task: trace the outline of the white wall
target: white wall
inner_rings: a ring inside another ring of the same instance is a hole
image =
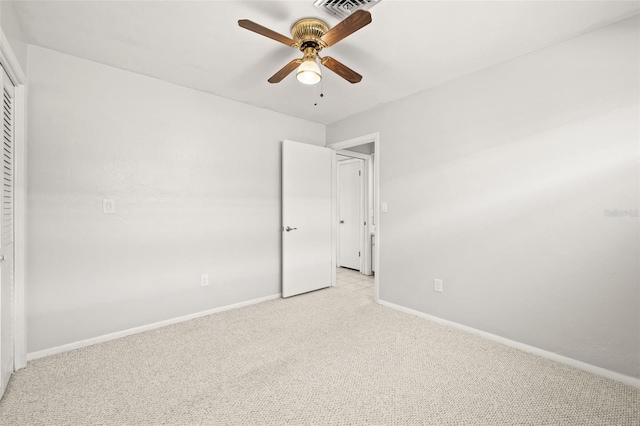
[[[27,69],[27,46],[26,39],[16,15],[13,6],[13,2],[12,1],[0,1],[0,26],[3,32],[6,36],[17,59],[23,71],[26,73]]]
[[[381,217],[380,299],[634,377],[640,377],[640,334],[639,217],[605,217],[604,210],[639,210],[639,65],[638,17],[516,59],[328,126],[328,144],[380,130],[381,200],[388,202],[389,212]],[[433,292],[433,278],[444,279],[444,294]]]
[[[283,138],[324,145],[324,126],[29,45],[28,51],[29,73],[29,113],[28,284],[27,289],[28,349],[29,353],[154,322],[280,293],[280,142]],[[102,213],[102,198],[115,198],[116,214],[108,215]],[[210,286],[200,287],[200,274],[210,273]]]

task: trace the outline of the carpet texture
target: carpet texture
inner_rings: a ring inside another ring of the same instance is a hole
[[[369,296],[336,287],[284,300],[271,301],[32,361],[14,376],[0,404],[0,425],[322,425],[384,425],[403,424],[448,425],[640,425],[640,390],[595,375],[375,304]]]

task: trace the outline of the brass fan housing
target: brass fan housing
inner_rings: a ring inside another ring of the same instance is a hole
[[[328,45],[320,39],[329,31],[328,25],[323,21],[313,18],[305,18],[298,21],[292,26],[291,31],[292,37],[299,49],[307,55],[308,48],[314,48],[316,53],[321,51],[321,50]]]

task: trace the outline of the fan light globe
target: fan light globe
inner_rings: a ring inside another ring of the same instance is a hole
[[[304,84],[313,85],[319,83],[321,79],[321,73],[320,68],[316,62],[311,60],[307,60],[302,62],[297,71],[296,77],[300,82]]]

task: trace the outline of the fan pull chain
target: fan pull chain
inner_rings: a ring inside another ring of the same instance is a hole
[[[323,82],[321,78],[320,83],[320,93],[319,97],[322,98],[324,97],[323,88]],[[318,85],[315,85],[315,91],[317,95],[317,89]],[[314,104],[314,106],[316,106],[318,105],[318,101],[317,100]]]

